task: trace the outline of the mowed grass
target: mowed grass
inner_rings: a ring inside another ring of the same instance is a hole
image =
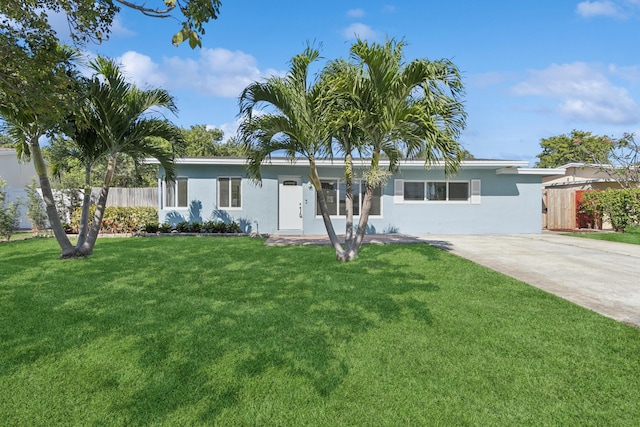
[[[640,415],[640,330],[597,314],[425,244],[366,246],[355,263],[337,264],[329,247],[265,247],[259,238],[155,238],[101,239],[89,259],[61,261],[54,239],[36,239],[0,245],[0,425],[318,425],[637,425]]]
[[[575,233],[569,234],[572,236],[603,240],[623,243],[636,244],[640,245],[640,226],[627,227],[624,233]]]

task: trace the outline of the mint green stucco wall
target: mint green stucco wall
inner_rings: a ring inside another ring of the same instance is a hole
[[[442,181],[444,177],[442,171],[418,169],[401,170],[389,180],[383,190],[381,216],[370,218],[368,232],[375,233],[393,231],[409,234],[452,234],[541,233],[541,177],[537,175],[497,175],[495,170],[466,168],[451,180],[481,180],[481,198],[479,204],[438,202],[398,204],[394,202],[394,179]],[[261,186],[247,179],[244,167],[239,165],[192,165],[178,164],[178,177],[188,177],[188,195],[190,206],[186,208],[163,208],[159,210],[159,220],[174,223],[181,221],[232,220],[239,222],[245,232],[254,232],[278,234],[278,177],[301,177],[303,184],[303,234],[326,234],[323,222],[316,212],[315,193],[308,179],[308,165],[263,166]],[[221,177],[242,177],[242,207],[238,209],[219,209],[217,205],[217,179]],[[320,178],[340,178],[342,169],[334,167],[319,167]],[[344,233],[345,221],[339,217],[332,220],[337,233]]]

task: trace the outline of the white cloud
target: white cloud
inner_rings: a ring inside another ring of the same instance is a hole
[[[347,16],[355,18],[359,18],[364,16],[365,15],[365,11],[363,9],[359,8],[357,9],[351,9],[347,11]]]
[[[167,83],[169,83],[169,78],[165,71],[148,56],[134,51],[128,51],[117,59],[122,65],[122,69],[125,75],[137,85],[141,87],[150,86],[166,88]]]
[[[621,19],[625,19],[633,17],[638,17],[638,13],[640,12],[640,0],[599,0],[591,1],[587,0],[579,3],[576,8],[577,14],[585,18],[600,17],[611,17]]]
[[[111,26],[111,36],[115,37],[124,38],[136,36],[135,32],[125,27],[121,19],[117,16],[116,16]]]
[[[369,26],[361,23],[353,23],[342,31],[343,36],[348,39],[360,38],[361,39],[374,39],[378,37],[378,33]]]
[[[619,67],[612,64],[608,66],[608,70],[612,75],[617,76],[621,78],[634,84],[640,84],[640,66],[635,66]]]
[[[577,12],[580,16],[588,18],[596,16],[605,16],[614,17],[619,16],[620,12],[618,10],[617,6],[611,1],[583,1],[577,5]]]
[[[272,75],[282,75],[283,73],[272,69],[260,70],[257,65],[254,57],[241,51],[232,51],[220,48],[211,49],[203,48],[196,59],[187,59],[179,57],[164,57],[160,63],[156,63],[148,56],[133,51],[129,51],[119,58],[127,75],[139,86],[160,86],[168,90],[177,89],[191,90],[200,94],[228,98],[238,97],[245,87],[251,83]]]
[[[637,123],[640,119],[640,107],[630,95],[627,89],[612,83],[608,77],[606,68],[581,62],[571,64],[553,65],[544,70],[532,70],[527,80],[520,83],[512,88],[514,94],[520,96],[537,96],[560,100],[560,104],[555,106],[555,112],[570,120],[581,120],[600,123],[623,124]]]
[[[243,119],[239,118],[232,123],[224,123],[219,126],[214,126],[216,127],[224,132],[224,138],[223,136],[224,141],[226,141],[233,137],[235,137],[242,120]]]

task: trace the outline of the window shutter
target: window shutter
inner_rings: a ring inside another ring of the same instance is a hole
[[[471,204],[480,204],[481,202],[481,180],[471,180]]]
[[[394,204],[402,204],[404,200],[404,180],[400,179],[396,179],[395,181],[394,179]]]

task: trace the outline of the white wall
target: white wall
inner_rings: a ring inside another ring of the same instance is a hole
[[[14,202],[20,199],[26,202],[27,196],[25,187],[32,182],[32,179],[37,176],[35,169],[32,162],[18,162],[17,156],[15,150],[4,150],[0,149],[0,179],[6,181],[6,186],[8,201]],[[26,216],[26,208],[22,205],[20,209],[21,215],[20,228],[30,229],[31,225]]]

